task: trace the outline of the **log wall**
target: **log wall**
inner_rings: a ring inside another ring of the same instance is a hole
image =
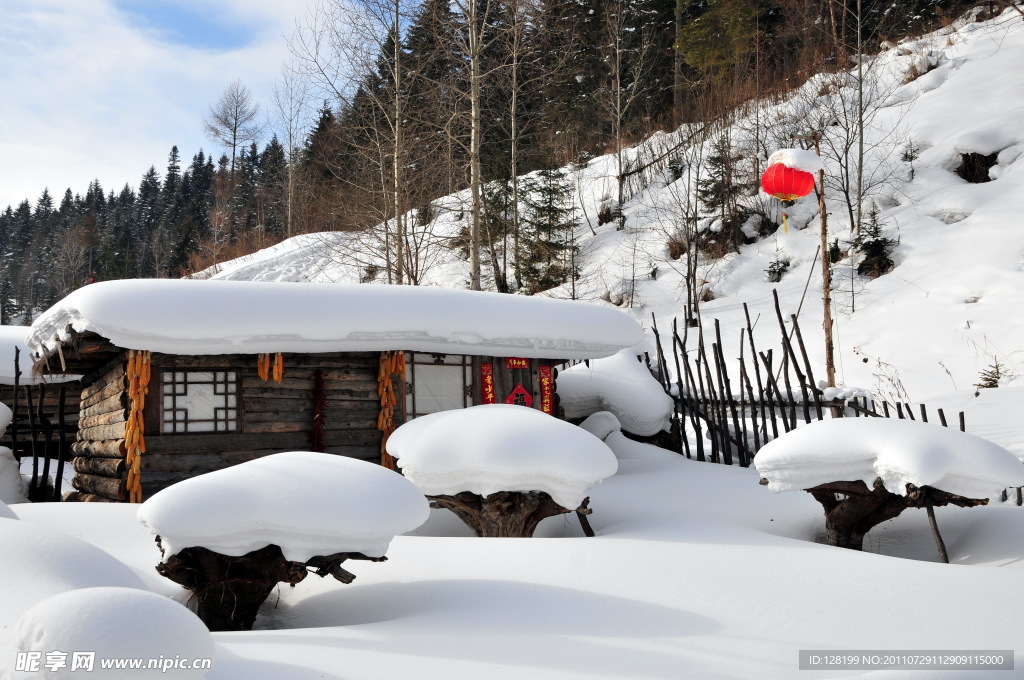
[[[124,433],[130,405],[127,395],[126,363],[123,356],[117,356],[85,379],[80,396],[77,440],[71,446],[73,468],[75,473],[71,483],[76,491],[65,493],[65,500],[94,501],[127,501]]]
[[[376,425],[380,407],[377,391],[378,353],[316,354],[284,354],[284,379],[279,383],[258,377],[256,355],[180,356],[154,353],[151,358],[153,370],[144,412],[146,452],[142,456],[142,485],[144,498],[178,481],[281,451],[309,449],[313,417],[313,375],[318,368],[324,375],[324,451],[372,461],[378,460],[381,434]],[[79,439],[73,445],[76,493],[69,494],[68,500],[126,500],[124,427],[130,411],[124,357],[120,357],[95,373],[96,379],[82,391]],[[166,434],[161,432],[161,372],[178,370],[227,370],[239,373],[239,430],[225,433]]]
[[[146,451],[142,459],[142,485],[144,498],[178,481],[274,453],[292,450],[310,450],[314,408],[314,372],[319,369],[324,373],[325,400],[323,445],[325,452],[373,461],[378,460],[381,434],[375,425],[380,408],[377,392],[378,353],[284,354],[284,377],[280,383],[258,377],[256,355],[232,355],[193,357],[153,354],[154,379],[146,405]],[[227,433],[161,434],[159,407],[161,384],[159,376],[165,370],[231,370],[239,373],[239,431]]]
[[[151,355],[152,375],[144,410],[146,451],[141,455],[143,499],[178,481],[282,451],[311,449],[314,409],[314,373],[320,369],[324,378],[323,443],[324,452],[379,462],[382,433],[376,426],[381,407],[378,391],[379,352],[358,353],[284,354],[284,376],[280,383],[258,377],[257,355],[180,356],[155,353]],[[131,405],[127,395],[126,354],[120,355],[93,373],[82,391],[78,440],[72,445],[75,489],[65,499],[85,501],[123,501],[127,499],[124,436]],[[239,377],[237,400],[239,414],[238,431],[215,433],[162,433],[161,415],[162,373],[181,370],[236,371]],[[473,360],[474,403],[480,403],[479,367],[482,362],[493,363],[496,399],[500,404],[519,382],[532,394],[535,408],[540,408],[541,394],[537,367],[556,364],[552,360],[531,360],[528,369],[507,369],[502,358],[481,358]],[[394,419],[401,424],[401,400]]]

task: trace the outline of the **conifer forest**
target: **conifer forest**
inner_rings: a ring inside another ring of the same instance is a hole
[[[458,192],[465,196],[464,232],[444,246],[459,250],[470,263],[470,287],[533,293],[558,285],[572,275],[571,189],[559,168],[623,150],[657,131],[721,119],[749,100],[791,91],[816,73],[850,68],[852,56],[942,25],[972,4],[959,0],[408,0],[324,0],[287,35],[291,60],[270,101],[257,101],[242,81],[227,82],[222,97],[194,115],[211,140],[208,149],[171,149],[148,170],[141,168],[138,185],[55,188],[0,211],[0,324],[29,323],[38,312],[88,281],[138,277],[180,277],[300,234],[325,231],[375,232],[386,265],[371,278],[392,283],[419,283],[409,225],[431,221],[434,200]],[[725,204],[739,187],[707,187],[704,202]],[[602,219],[615,220],[615,205]]]

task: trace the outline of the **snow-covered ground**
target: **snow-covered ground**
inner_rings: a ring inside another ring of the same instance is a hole
[[[938,508],[936,512],[953,565],[938,564],[924,511],[911,511],[868,534],[863,553],[813,543],[824,527],[820,506],[805,493],[774,494],[759,485],[756,471],[689,461],[670,452],[631,442],[615,431],[606,439],[619,458],[619,472],[591,490],[595,538],[585,538],[575,520],[566,516],[544,520],[535,539],[474,539],[445,511],[437,511],[421,530],[393,539],[386,564],[353,566],[357,579],[351,586],[314,578],[272,594],[251,633],[215,633],[216,659],[206,677],[216,680],[459,678],[573,680],[587,678],[767,678],[818,677],[931,678],[935,672],[798,672],[798,650],[855,649],[1016,649],[1016,668],[1024,664],[1024,640],[1021,631],[1024,524],[1019,507]],[[6,549],[0,554],[5,604],[0,610],[0,659],[12,660],[11,630],[24,609],[46,595],[91,585],[145,587],[184,601],[186,593],[154,572],[160,553],[131,505],[71,504],[21,504],[12,507],[22,520],[0,519],[0,528],[19,525],[22,544],[35,535],[45,546],[20,555]],[[86,558],[84,541],[106,551]],[[946,672],[941,677],[972,677],[971,672]],[[978,671],[975,677],[1003,677]]]

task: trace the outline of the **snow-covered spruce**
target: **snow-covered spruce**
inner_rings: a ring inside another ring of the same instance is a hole
[[[651,436],[669,428],[674,406],[673,400],[631,350],[623,350],[610,357],[591,361],[590,365],[578,364],[560,372],[558,376],[557,389],[567,419],[582,418],[601,411],[608,411],[615,415],[624,430],[640,436]]]
[[[97,680],[114,680],[127,677],[124,669],[102,667],[101,659],[132,659],[155,660],[160,663],[152,668],[145,667],[130,671],[131,678],[202,678],[206,676],[207,660],[213,661],[215,646],[212,635],[195,614],[171,599],[148,591],[118,587],[94,587],[65,592],[44,599],[23,614],[13,632],[13,642],[17,650],[27,652],[68,650],[65,668],[43,668],[29,677],[50,679],[87,677]],[[92,669],[72,671],[72,652],[85,650],[95,653]]]
[[[1024,464],[1002,447],[970,434],[914,421],[864,418],[826,420],[801,427],[765,445],[755,457],[755,465],[765,485],[775,492],[803,489],[812,494],[825,509],[828,544],[861,550],[864,535],[873,527],[896,516],[909,507],[930,507],[951,504],[963,507],[982,505],[1006,487],[1024,485]]]
[[[163,575],[195,592],[200,617],[213,630],[250,629],[262,602],[279,581],[294,584],[304,579],[308,568],[322,576],[329,574],[347,584],[356,577],[340,566],[347,559],[382,561],[393,536],[417,528],[429,515],[427,501],[413,484],[391,470],[366,462],[324,453],[289,452],[276,454],[186,480],[155,494],[139,508],[138,519],[159,537],[165,560],[156,568]]]
[[[585,430],[532,409],[511,405],[493,404],[431,414],[403,424],[390,437],[386,446],[406,477],[437,505],[453,510],[479,536],[531,536],[538,523],[546,517],[579,509],[586,512],[587,492],[594,485],[617,472],[616,456],[601,440]]]

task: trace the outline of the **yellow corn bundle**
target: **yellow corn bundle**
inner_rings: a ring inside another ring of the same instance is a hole
[[[265,381],[269,379],[270,365],[270,358],[269,354],[261,354],[258,355],[257,362],[257,371],[260,378]]]
[[[278,383],[282,383],[284,372],[283,353],[277,353],[274,358],[273,371],[273,379]],[[268,360],[269,362],[269,355]]]
[[[386,453],[386,444],[390,434],[395,430],[394,415],[394,408],[397,403],[397,398],[394,386],[394,376],[398,375],[404,378],[405,368],[405,357],[404,352],[385,352],[381,354],[378,372],[378,394],[380,398],[381,409],[376,426],[383,434],[381,445],[381,465],[395,471],[396,465],[394,458]]]
[[[130,410],[125,430],[126,464],[129,470],[127,480],[127,485],[130,502],[142,502],[141,477],[141,454],[145,451],[143,410],[151,373],[150,352],[130,350],[127,363],[128,395],[131,401]]]

